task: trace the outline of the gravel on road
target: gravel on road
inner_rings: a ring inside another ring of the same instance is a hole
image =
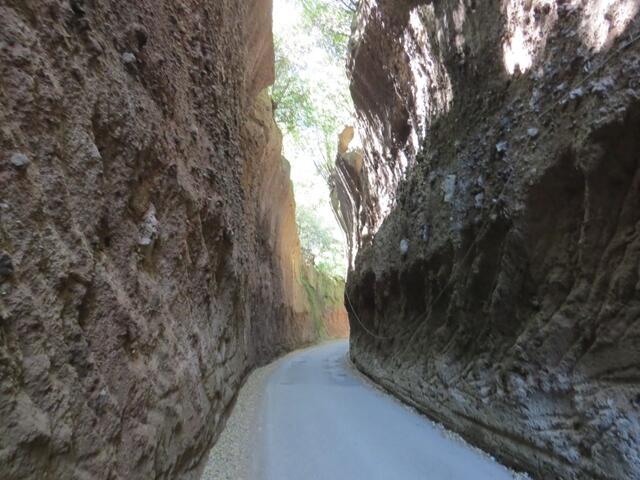
[[[207,464],[204,469],[201,480],[248,480],[250,473],[252,455],[255,450],[255,444],[258,431],[260,407],[265,390],[265,385],[267,380],[280,361],[277,361],[252,371],[239,393],[236,404],[218,441],[211,450]]]

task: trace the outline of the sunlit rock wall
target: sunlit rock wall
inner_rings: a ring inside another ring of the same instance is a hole
[[[316,328],[317,335],[323,339],[347,338],[349,334],[349,324],[344,302],[344,294],[345,284],[343,279],[322,271],[309,259],[304,259],[303,266],[300,275],[300,281],[304,289],[311,318]]]
[[[335,162],[335,168],[331,174],[329,181],[331,206],[339,225],[345,233],[347,242],[348,268],[352,267],[358,245],[361,243],[361,237],[364,226],[361,221],[367,218],[362,204],[363,198],[367,198],[368,190],[368,178],[363,170],[364,153],[357,139],[357,132],[353,126],[346,126],[339,136],[338,150]]]
[[[113,479],[198,478],[202,462],[220,431],[244,376],[252,367],[286,351],[319,338],[300,276],[302,267],[288,167],[281,157],[281,137],[274,124],[269,98],[262,91],[274,80],[270,1],[104,1],[76,0],[18,1],[0,0],[0,477],[4,479]]]
[[[351,328],[351,355],[358,367],[390,390],[512,466],[531,472],[535,478],[600,479],[636,478],[640,476],[640,385],[640,231],[640,173],[638,162],[640,115],[640,48],[638,2],[510,0],[480,2],[456,0],[434,2],[363,0],[360,4],[349,64],[365,156],[351,183],[338,180],[335,197],[348,229],[352,224],[355,262],[347,283]]]

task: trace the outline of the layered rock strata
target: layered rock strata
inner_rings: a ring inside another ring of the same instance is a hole
[[[346,225],[352,225],[352,250],[358,254],[347,281],[351,328],[351,356],[358,367],[384,386],[508,464],[529,472],[536,478],[615,479],[640,477],[640,269],[640,170],[638,162],[640,117],[640,39],[638,2],[517,1],[361,1],[348,62],[365,154],[357,170],[339,158],[351,176],[337,176],[335,195]]]

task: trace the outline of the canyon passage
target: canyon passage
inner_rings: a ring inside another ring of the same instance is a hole
[[[640,0],[287,0],[259,0],[0,0],[0,479],[205,479],[216,456],[214,447],[237,403],[242,408],[244,381],[272,420],[258,452],[248,442],[237,447],[269,478],[370,478],[360,464],[390,478],[474,478],[456,465],[429,461],[427,431],[446,431],[431,450],[459,461],[461,456],[478,460],[477,479],[483,468],[532,479],[640,479]],[[314,82],[339,80],[331,65],[303,75],[298,64],[316,60],[317,47],[333,56],[345,78],[347,105],[341,87],[315,98]],[[316,217],[326,206],[344,236],[344,253]],[[356,438],[361,454],[359,459],[331,448],[335,437]],[[322,186],[306,187],[297,181],[301,165],[308,165]],[[319,435],[318,453],[295,442],[294,432],[306,431],[307,446]],[[349,342],[329,343],[274,360],[297,349],[347,335]],[[289,11],[307,20],[280,34]],[[383,459],[406,454],[403,469]],[[299,469],[302,449],[314,471]],[[401,436],[407,449],[384,443]],[[352,437],[337,432],[352,425]],[[332,268],[342,254],[343,270]]]

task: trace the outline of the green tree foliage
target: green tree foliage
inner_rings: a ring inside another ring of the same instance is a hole
[[[355,10],[355,0],[294,0],[301,8],[301,22],[285,36],[276,32],[274,36],[276,80],[271,92],[275,107],[275,118],[285,135],[290,135],[298,144],[314,145],[314,163],[318,168],[318,172],[326,179],[327,167],[332,166],[336,153],[336,138],[348,118],[353,116],[353,108],[344,70],[344,64],[352,17]],[[299,41],[302,36],[309,38],[326,54],[322,60],[322,69],[311,68],[307,60],[311,53],[309,46]]]
[[[345,260],[345,252],[344,245],[340,242],[336,240],[332,232],[317,214],[317,208],[313,208],[303,205],[298,205],[296,209],[296,214],[300,240],[302,245],[305,250],[313,255],[316,267],[325,273],[336,276],[344,276]]]
[[[338,61],[343,61],[346,57],[348,43],[351,31],[351,25],[352,19],[357,7],[357,0],[299,0],[302,5],[304,14],[304,20],[307,28],[319,30],[320,35],[318,37],[322,47],[332,54]]]
[[[275,52],[275,63],[276,81],[272,88],[271,95],[274,103],[276,120],[285,133],[293,136],[296,140],[300,142],[301,131],[306,128],[312,128],[316,123],[316,107],[313,102],[310,88],[301,75],[301,66],[295,63],[292,58],[292,52],[288,51],[283,40],[276,36],[274,38]]]
[[[304,59],[306,52],[296,44],[292,45],[276,35],[274,42],[275,46],[275,66],[276,80],[272,88],[271,93],[275,108],[275,118],[285,135],[291,135],[296,142],[313,143],[319,147],[319,153],[326,158],[334,158],[337,134],[344,124],[345,119],[352,114],[351,101],[347,86],[338,79],[332,77],[330,72],[317,71],[310,74]],[[336,69],[336,65],[326,65],[327,70]]]
[[[297,178],[293,175],[297,207],[297,220],[302,246],[315,256],[317,266],[329,273],[344,275],[345,265],[345,241],[332,215],[328,191],[324,193],[334,167],[338,134],[354,115],[345,70],[345,59],[355,5],[353,0],[276,0],[274,15],[274,34],[276,79],[271,91],[275,108],[274,116],[284,135],[285,153],[292,164],[292,171],[300,172],[305,170],[303,163],[311,166],[314,178]]]

